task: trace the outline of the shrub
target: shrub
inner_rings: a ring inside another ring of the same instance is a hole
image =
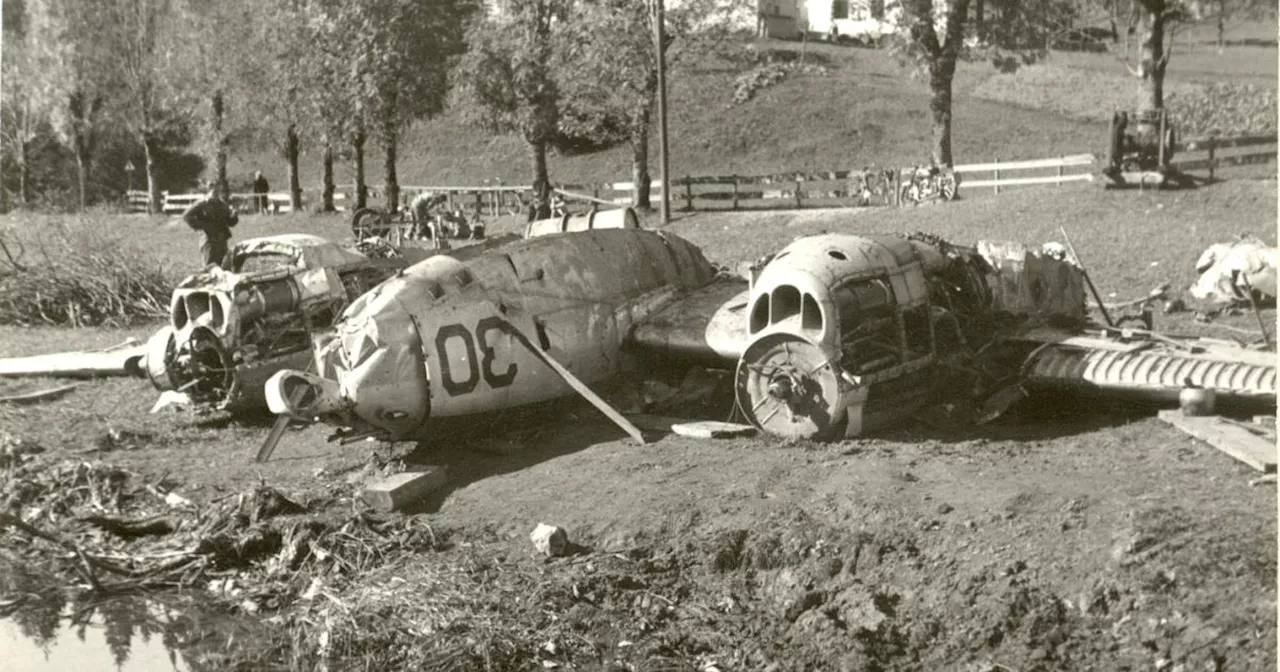
[[[122,326],[137,320],[153,318],[167,313],[169,297],[177,278],[168,265],[109,234],[104,218],[82,216],[56,222],[48,219],[19,221],[22,227],[0,228],[0,324],[13,325]]]
[[[827,74],[827,68],[823,65],[804,63],[794,60],[773,61],[771,60],[752,68],[737,76],[734,81],[734,92],[732,105],[740,105],[751,100],[757,91],[776,84],[796,73],[822,75]]]
[[[1191,92],[1172,92],[1166,98],[1166,107],[1177,125],[1181,136],[1187,138],[1198,137],[1213,134],[1228,136],[1276,132],[1277,105],[1275,89],[1247,84],[1217,83]]]

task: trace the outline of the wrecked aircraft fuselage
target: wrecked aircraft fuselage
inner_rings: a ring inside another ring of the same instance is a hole
[[[971,402],[976,420],[990,419],[1035,388],[1079,389],[1167,402],[1185,385],[1215,388],[1223,400],[1275,401],[1275,366],[1265,356],[1221,343],[1182,341],[1136,330],[1098,332],[1087,324],[1083,273],[1058,247],[1032,251],[1016,243],[983,243],[967,249],[921,233],[906,237],[827,234],[799,239],[752,270],[750,282],[718,272],[693,245],[680,238],[635,228],[550,234],[467,260],[441,254],[399,273],[349,306],[334,330],[316,336],[313,371],[284,370],[267,382],[267,403],[276,413],[338,425],[342,439],[424,440],[448,423],[572,394],[571,385],[545,361],[550,357],[587,385],[618,374],[627,354],[654,368],[671,363],[733,370],[739,409],[755,425],[778,436],[828,438],[856,436],[912,415],[933,402],[959,398]]]
[[[318,419],[353,430],[347,436],[374,436],[390,440],[427,439],[448,420],[554,399],[572,393],[570,386],[543,363],[541,355],[552,357],[588,385],[617,374],[621,349],[634,325],[687,292],[710,284],[718,273],[695,246],[678,237],[635,229],[607,229],[534,237],[466,261],[441,254],[402,271],[349,306],[334,330],[316,339],[315,373],[297,370],[280,372],[267,385],[268,404],[276,412],[306,419]]]

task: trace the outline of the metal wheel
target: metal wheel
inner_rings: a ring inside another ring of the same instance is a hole
[[[386,237],[390,231],[390,226],[386,212],[376,208],[364,208],[355,211],[351,217],[351,226],[355,239],[360,240],[374,236]]]
[[[513,192],[503,192],[502,197],[502,203],[504,211],[509,215],[518,215],[522,213],[524,209],[524,203],[519,193]]]
[[[846,421],[844,399],[837,370],[820,349],[808,340],[789,334],[773,334],[757,341],[749,347],[738,364],[736,375],[736,393],[738,404],[750,422],[767,432],[789,438],[834,438],[843,433]]]

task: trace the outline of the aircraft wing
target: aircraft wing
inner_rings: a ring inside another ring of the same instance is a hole
[[[48,376],[53,377],[86,378],[102,376],[141,376],[141,362],[145,355],[146,345],[134,342],[127,342],[121,345],[97,351],[66,352],[33,356],[6,358],[0,359],[0,377]]]
[[[735,276],[723,276],[698,289],[676,298],[662,309],[651,314],[637,324],[631,332],[629,344],[640,352],[660,358],[713,368],[734,368],[747,343],[745,311],[748,303],[749,287],[745,279]]]
[[[1157,403],[1176,403],[1180,391],[1186,387],[1214,389],[1218,396],[1234,402],[1274,408],[1277,382],[1275,353],[1248,349],[1233,343],[1203,338],[1177,338],[1140,330],[1105,330],[1097,334],[1069,334],[1047,328],[1024,333],[1015,339],[1040,344],[1024,361],[1022,371],[1024,379],[1033,386],[1064,389],[1079,389]]]

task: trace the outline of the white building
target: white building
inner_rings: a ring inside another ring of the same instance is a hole
[[[877,41],[883,36],[896,32],[902,11],[897,0],[804,0],[802,23],[810,34],[834,40],[840,37],[873,41]]]

